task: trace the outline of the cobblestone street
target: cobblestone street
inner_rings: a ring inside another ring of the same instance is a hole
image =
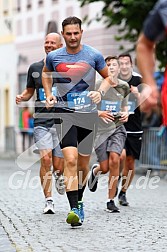
[[[136,175],[132,186],[129,190],[127,196],[130,203],[129,207],[120,207],[120,213],[109,213],[105,211],[107,195],[107,187],[104,176],[99,182],[97,193],[91,193],[87,188],[84,196],[85,208],[85,220],[82,227],[73,229],[65,221],[69,208],[66,196],[58,195],[55,189],[53,190],[56,213],[55,215],[43,215],[42,213],[45,203],[38,176],[39,170],[39,162],[28,169],[19,168],[16,161],[8,159],[0,161],[1,172],[0,183],[0,252],[69,252],[82,251],[86,252],[97,251],[101,252],[116,251],[162,251],[166,252],[167,242],[167,181],[156,177],[152,177],[148,175],[149,179]],[[24,163],[28,164],[31,158]]]

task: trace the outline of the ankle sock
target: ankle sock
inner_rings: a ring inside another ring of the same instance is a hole
[[[114,202],[114,200],[112,199],[108,199],[107,202]]]
[[[44,199],[47,201],[53,201],[53,198],[52,197],[48,197]]]

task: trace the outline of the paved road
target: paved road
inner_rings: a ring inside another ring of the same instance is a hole
[[[135,251],[159,251],[166,252],[167,248],[167,188],[167,181],[160,179],[159,183],[157,177],[151,177],[147,181],[146,177],[136,176],[133,183],[133,187],[128,192],[129,207],[120,207],[120,213],[109,213],[105,211],[107,194],[106,185],[106,176],[99,183],[99,187],[97,193],[92,193],[86,190],[84,199],[85,203],[85,212],[86,218],[82,227],[74,229],[64,222],[69,208],[66,196],[58,195],[54,188],[54,194],[56,215],[43,215],[42,212],[44,205],[44,198],[41,190],[38,176],[39,164],[31,165],[31,158],[24,163],[24,167],[19,168],[14,160],[0,160],[0,234],[2,234],[0,240],[0,252],[11,252],[15,251],[22,252],[73,252],[78,251],[91,252],[95,251],[99,252],[118,251],[128,252]],[[25,170],[25,166],[30,168]]]

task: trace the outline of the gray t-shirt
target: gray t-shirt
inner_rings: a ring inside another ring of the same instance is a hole
[[[118,85],[110,88],[102,99],[100,104],[98,104],[98,110],[110,110],[113,112],[118,112],[123,111],[123,107],[126,106],[128,106],[128,101],[129,87],[128,83],[119,79],[118,80]],[[111,131],[116,127],[117,127],[123,124],[123,123],[118,120],[120,119],[117,119],[113,122],[106,123],[100,118],[99,117],[98,132],[99,134]],[[96,89],[98,89],[100,85],[102,80],[101,81],[99,80],[96,84]]]

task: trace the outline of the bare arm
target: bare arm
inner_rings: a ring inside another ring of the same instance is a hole
[[[102,81],[100,86],[99,89],[100,90],[104,91],[104,93],[106,93],[112,85],[113,83],[114,85],[114,83],[111,76],[109,76],[109,72],[107,71],[109,71],[107,66],[99,72],[102,77],[103,77],[103,81]]]
[[[18,104],[23,101],[27,101],[33,96],[35,89],[33,88],[26,88],[22,93],[17,95],[16,98],[16,104]]]
[[[154,82],[153,76],[155,64],[155,46],[154,42],[151,41],[146,38],[144,34],[141,34],[138,40],[137,45],[136,51],[137,55],[137,61],[138,67],[142,76],[143,80],[143,82],[151,86],[154,86],[155,84],[155,80]]]
[[[142,91],[141,95],[140,104],[140,108],[141,110],[146,112],[151,109],[151,107],[156,105],[157,103],[158,96],[158,92],[155,80],[154,80],[153,76],[155,64],[155,43],[147,39],[145,35],[142,33],[139,38],[137,44],[136,50],[137,64],[143,80],[143,83],[147,85],[147,87]]]
[[[111,77],[111,76],[108,75],[108,68],[107,66],[105,67],[101,70],[100,69],[99,73],[104,79],[101,84],[98,90],[98,91],[91,91],[89,95],[90,97],[91,99],[92,97],[93,102],[98,103],[101,101],[101,93],[99,91],[101,91],[105,93],[107,92],[112,85],[114,85],[114,83]]]
[[[52,72],[45,66],[43,67],[42,76],[42,83],[45,91],[46,97],[46,101],[49,106],[52,106],[56,101],[56,97],[52,95],[52,90],[51,92],[53,80],[52,76]]]

